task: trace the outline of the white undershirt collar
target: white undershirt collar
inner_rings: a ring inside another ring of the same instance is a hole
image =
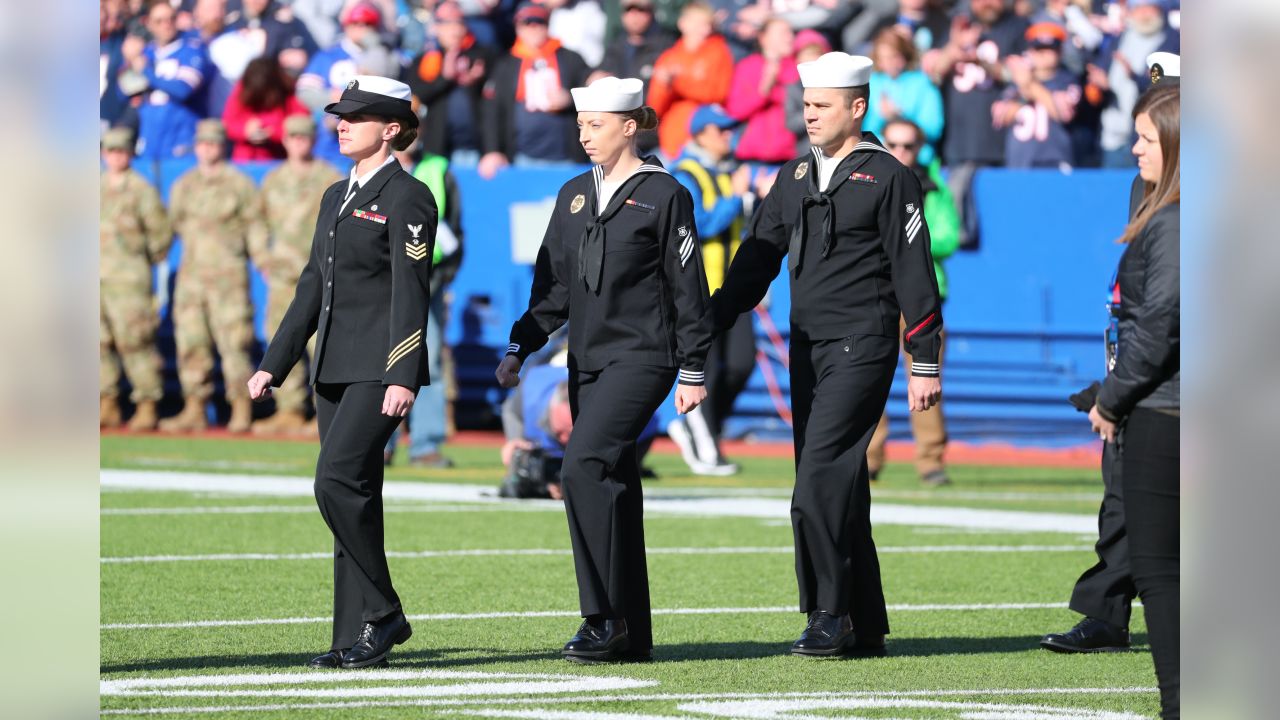
[[[349,182],[343,205],[340,211],[345,209],[346,205],[354,196],[359,188],[361,188],[365,185],[380,171],[388,165],[397,161],[395,154],[389,154],[382,164],[361,176],[356,176],[356,168],[354,165],[350,172]]]

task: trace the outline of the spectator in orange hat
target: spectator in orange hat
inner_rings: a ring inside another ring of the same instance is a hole
[[[1044,167],[1069,168],[1073,162],[1073,145],[1067,126],[1073,119],[1082,95],[1080,79],[1061,66],[1062,43],[1067,39],[1064,29],[1055,23],[1041,22],[1030,26],[1025,34],[1028,49],[1025,54],[1012,56],[1006,62],[1012,82],[992,108],[993,122],[997,128],[1008,128],[1006,139],[1006,166],[1020,168]]]
[[[733,71],[732,55],[725,40],[714,32],[713,12],[709,5],[699,0],[692,0],[682,9],[677,25],[681,35],[677,43],[658,58],[648,91],[648,104],[660,115],[659,144],[664,155],[670,159],[678,156],[689,139],[689,122],[695,110],[703,104],[723,104],[728,97]]]

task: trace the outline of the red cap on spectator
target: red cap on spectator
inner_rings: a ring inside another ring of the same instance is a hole
[[[343,21],[342,25],[359,24],[376,27],[380,27],[382,23],[382,13],[375,5],[369,2],[361,2],[351,7]]]
[[[1067,38],[1064,28],[1056,23],[1052,22],[1039,22],[1030,26],[1025,33],[1025,38],[1032,48],[1040,48],[1059,47]]]
[[[797,52],[806,47],[813,45],[817,45],[823,54],[831,51],[831,47],[830,43],[822,33],[812,29],[807,29],[799,31],[795,34],[793,46],[793,51]]]
[[[451,0],[447,0],[437,5],[434,12],[434,19],[438,22],[464,22],[464,14],[458,3]]]
[[[524,3],[517,11],[514,17],[516,23],[519,24],[530,20],[544,24],[549,23],[550,14],[547,8],[537,4],[529,3]]]

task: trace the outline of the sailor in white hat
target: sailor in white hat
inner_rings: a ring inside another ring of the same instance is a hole
[[[812,153],[784,164],[733,261],[722,289],[711,299],[714,323],[721,332],[762,299],[786,256],[791,277],[791,379],[797,474],[792,510],[801,611],[808,614],[808,625],[791,652],[802,655],[883,654],[889,628],[869,513],[869,479],[865,451],[885,406],[898,358],[900,316],[906,323],[901,340],[912,359],[907,400],[911,411],[924,411],[940,401],[941,310],[920,185],[913,172],[891,155],[874,135],[862,133],[872,61],[835,51],[798,67],[804,90],[804,116]]]
[[[343,154],[356,162],[349,177],[327,188],[322,199],[310,259],[298,280],[295,297],[270,342],[259,369],[248,382],[251,398],[264,401],[299,361],[312,335],[316,338],[310,366],[321,442],[314,487],[319,509],[334,537],[334,610],[330,650],[307,663],[312,668],[358,668],[382,664],[391,649],[412,635],[390,575],[385,554],[382,501],[383,447],[414,402],[418,389],[430,382],[425,338],[430,302],[429,276],[439,213],[430,189],[401,168],[392,151],[406,148],[416,138],[416,120],[406,84],[378,76],[356,76],[327,111],[340,117],[337,134]]]
[[[562,186],[538,257],[528,311],[512,327],[508,351],[495,373],[502,387],[515,387],[524,358],[546,344],[548,335],[569,321],[569,391],[574,424],[563,460],[562,486],[569,522],[583,623],[561,652],[566,659],[580,663],[649,659],[653,642],[642,520],[642,494],[635,442],[676,381],[676,409],[685,414],[706,398],[703,367],[712,339],[705,323],[708,295],[690,193],[653,158],[637,156],[636,133],[656,126],[656,113],[643,105],[642,81],[609,77],[571,91],[578,114],[579,141],[596,166]]]

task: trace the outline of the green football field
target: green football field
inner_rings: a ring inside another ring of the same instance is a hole
[[[328,649],[331,602],[331,538],[309,492],[315,446],[296,442],[108,437],[102,439],[101,550],[101,707],[104,715],[366,718],[454,717],[533,718],[964,718],[985,719],[1154,717],[1159,704],[1140,606],[1134,610],[1132,652],[1082,656],[1054,655],[1037,647],[1042,633],[1067,629],[1078,618],[1064,607],[1075,578],[1092,562],[1091,535],[1101,484],[1094,470],[954,466],[952,488],[922,491],[908,465],[892,465],[873,489],[875,531],[890,614],[889,658],[804,660],[786,652],[805,624],[797,603],[787,499],[792,478],[790,458],[742,458],[743,474],[726,480],[692,477],[675,455],[654,454],[648,461],[660,478],[646,483],[646,530],[656,646],[652,664],[581,666],[561,660],[558,650],[578,626],[577,597],[563,507],[550,501],[500,501],[493,495],[501,475],[495,448],[451,447],[458,468],[442,472],[393,467],[387,481],[386,541],[394,580],[415,631],[411,641],[395,649],[385,670],[309,672],[305,660]]]

